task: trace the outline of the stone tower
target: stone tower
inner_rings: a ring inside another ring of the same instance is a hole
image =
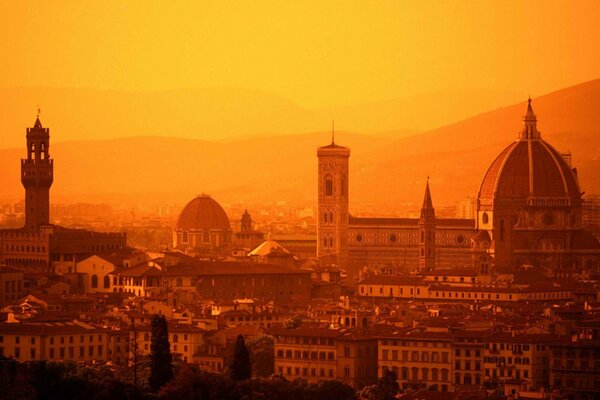
[[[424,198],[419,221],[419,271],[431,271],[435,269],[435,249],[436,245],[435,234],[436,226],[435,213],[431,197],[429,185],[429,181],[427,181]]]
[[[49,128],[43,128],[38,115],[33,128],[27,128],[26,134],[27,150],[27,158],[21,160],[21,180],[25,190],[25,229],[37,230],[40,226],[49,225],[49,191],[53,181],[53,161],[50,157],[49,152]]]
[[[332,144],[318,148],[317,152],[318,162],[318,235],[317,256],[327,262],[334,262],[345,267],[348,260],[348,239],[349,233],[348,229],[349,217],[348,178],[350,149],[336,144],[332,135]]]

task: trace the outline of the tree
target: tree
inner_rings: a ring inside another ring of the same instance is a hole
[[[151,322],[151,355],[150,353],[151,369],[150,375],[148,382],[150,389],[156,393],[159,389],[173,378],[172,355],[170,351],[170,345],[168,337],[168,326],[165,316],[154,315]]]
[[[377,384],[364,387],[360,392],[360,398],[368,400],[391,400],[395,399],[399,389],[396,374],[392,371],[386,370],[379,380]]]
[[[294,329],[299,327],[302,323],[302,319],[300,316],[296,315],[287,321],[286,322],[284,326],[285,329]]]
[[[251,378],[251,365],[249,352],[246,346],[243,335],[238,335],[235,345],[233,358],[229,368],[230,368],[230,376],[232,380],[236,381],[240,381]]]
[[[274,371],[274,337],[267,335],[262,335],[248,342],[248,348],[250,353],[252,370],[255,377],[268,377],[272,375]]]

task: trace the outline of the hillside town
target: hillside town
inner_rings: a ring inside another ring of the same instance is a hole
[[[4,363],[59,362],[109,369],[137,384],[155,350],[154,319],[164,316],[167,344],[175,366],[189,365],[217,376],[232,373],[239,345],[249,348],[253,377],[311,384],[335,380],[352,389],[353,396],[363,399],[591,399],[600,398],[600,248],[596,197],[583,197],[571,157],[558,152],[542,138],[530,98],[520,134],[485,170],[473,211],[463,218],[436,214],[432,185],[426,184],[418,218],[362,217],[349,213],[350,150],[334,140],[318,149],[318,201],[300,224],[298,213],[292,227],[304,226],[306,230],[277,229],[276,223],[257,225],[247,209],[240,215],[228,215],[220,204],[208,194],[200,194],[181,209],[164,211],[174,216],[168,245],[132,246],[125,231],[98,231],[53,223],[49,192],[54,179],[49,132],[38,117],[26,134],[27,157],[21,160],[21,178],[25,191],[22,226],[0,230],[0,354]],[[391,397],[380,397],[384,386]]]

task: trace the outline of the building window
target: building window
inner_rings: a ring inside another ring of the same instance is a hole
[[[110,286],[110,277],[107,275],[106,275],[103,280],[104,281],[103,284],[104,288],[109,288]]]
[[[325,179],[325,192],[326,196],[332,196],[333,194],[333,180],[331,176],[327,176]]]
[[[96,275],[92,275],[91,280],[91,287],[94,288],[98,288],[98,277]]]

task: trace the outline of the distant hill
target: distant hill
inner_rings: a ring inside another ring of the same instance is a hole
[[[262,137],[247,138],[227,143],[187,139],[156,137],[137,137],[92,141],[74,141],[51,144],[50,154],[55,160],[55,180],[52,190],[52,198],[58,201],[109,201],[115,199],[134,201],[140,204],[172,202],[181,202],[198,193],[224,194],[221,198],[228,200],[262,201],[289,200],[310,201],[314,195],[316,167],[316,145],[330,142],[330,132]],[[19,170],[19,159],[25,155],[25,149],[0,149],[0,180],[2,187],[0,197],[18,197],[22,195]],[[378,138],[339,131],[336,136],[358,152],[369,151],[393,141],[388,138]]]
[[[200,89],[184,89],[152,93],[133,93],[92,89],[22,88],[0,89],[0,149],[21,146],[23,131],[34,121],[37,105],[41,107],[43,124],[52,128],[54,142],[87,139],[104,139],[137,136],[155,136],[214,140],[280,134],[296,134],[330,129],[332,119],[336,121],[336,129],[365,133],[373,133],[394,131],[398,136],[415,130],[425,130],[463,119],[475,113],[511,103],[516,98],[514,94],[470,89],[442,92],[356,105],[309,110],[273,93],[234,87],[217,87]],[[429,104],[425,110],[422,104]]]
[[[353,193],[364,193],[374,187],[378,188],[378,195],[385,198],[409,199],[412,192],[421,191],[427,175],[431,176],[433,196],[443,203],[476,193],[481,179],[495,156],[516,138],[521,126],[522,117],[526,109],[526,98],[520,103],[478,115],[474,117],[421,134],[400,139],[379,149],[359,155],[353,161],[366,168],[365,179],[358,177],[354,179]],[[559,151],[573,153],[573,166],[578,169],[582,190],[592,193],[600,194],[600,114],[597,109],[600,102],[600,80],[594,80],[535,98],[532,104],[538,118],[538,127],[543,137]],[[393,180],[403,184],[391,185],[385,184],[385,177],[389,171],[394,171]]]
[[[56,142],[63,135],[42,117],[43,124],[52,126],[51,154],[55,159],[55,184],[52,189],[53,200],[62,201],[110,201],[116,199],[140,204],[181,203],[200,192],[212,193],[220,201],[265,202],[281,200],[306,202],[316,200],[316,148],[330,141],[330,132],[282,135],[253,134],[217,141],[146,136],[115,139]],[[399,136],[392,132],[377,135],[337,132],[335,141],[352,149],[350,194],[353,202],[372,205],[374,211],[384,208],[402,210],[417,206],[421,200],[426,177],[431,176],[432,193],[436,206],[447,205],[477,192],[480,181],[493,158],[516,137],[527,104],[524,99],[520,103],[480,114],[456,123],[422,133],[398,129]],[[590,193],[600,193],[600,79],[534,98],[533,103],[543,137],[559,150],[573,152],[573,165],[578,168],[582,189]],[[19,180],[19,158],[25,154],[21,147],[24,136],[17,134],[19,149],[0,149],[0,197],[21,197],[22,191]],[[32,124],[28,119],[18,131],[24,133],[24,127]],[[290,105],[289,113],[300,112]],[[129,132],[133,135],[146,132]]]

